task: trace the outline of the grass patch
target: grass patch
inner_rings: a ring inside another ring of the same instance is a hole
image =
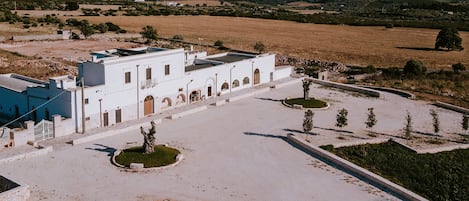
[[[467,200],[469,197],[469,150],[456,150],[448,152],[443,152],[435,154],[417,154],[410,151],[393,142],[389,142],[381,144],[371,144],[333,149],[332,152],[341,157],[382,176],[415,192],[431,200],[437,201],[450,200]]]
[[[180,153],[178,150],[168,147],[157,145],[154,149],[155,151],[150,154],[145,154],[142,146],[133,147],[124,150],[115,158],[116,162],[127,167],[130,167],[130,163],[143,163],[145,168],[165,166],[176,162],[176,156]]]
[[[286,103],[290,105],[294,105],[294,104],[298,105],[302,105],[304,109],[305,108],[322,108],[327,106],[326,102],[320,100],[314,99],[305,100],[302,98],[292,98],[294,99],[289,99],[285,100],[285,104]]]

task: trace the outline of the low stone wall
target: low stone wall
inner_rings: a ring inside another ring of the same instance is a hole
[[[418,154],[433,154],[441,152],[457,150],[458,149],[469,149],[469,144],[460,144],[445,146],[432,148],[424,149],[415,149],[405,144],[401,143],[398,141],[391,139],[389,140],[398,144],[404,148],[412,151]]]
[[[176,157],[176,162],[172,164],[164,166],[158,167],[148,168],[144,168],[144,165],[140,163],[132,163],[130,164],[130,168],[117,163],[115,158],[121,153],[121,150],[116,150],[118,151],[115,151],[112,157],[111,162],[117,167],[125,169],[126,171],[135,172],[140,172],[153,171],[165,169],[176,166],[177,165],[184,159],[184,157],[182,153],[179,153]]]
[[[416,98],[415,94],[405,91],[397,89],[384,87],[365,86],[363,86],[361,87],[368,88],[376,90],[383,91],[396,94],[403,97],[414,100]]]
[[[37,150],[12,156],[7,158],[0,159],[0,164],[14,161],[19,160],[31,158],[43,155],[45,155],[53,151],[53,147],[51,146],[47,146],[49,147],[39,147],[39,149]]]
[[[325,86],[337,88],[349,91],[351,91],[364,94],[373,97],[380,97],[380,93],[379,92],[374,90],[356,86],[352,85],[343,84],[329,81],[322,80],[311,78],[304,78],[310,80],[314,83],[319,84]]]
[[[421,196],[394,183],[393,183],[386,179],[365,169],[360,167],[329,152],[313,145],[297,137],[292,134],[288,134],[287,138],[290,142],[303,148],[307,151],[328,161],[338,166],[343,168],[352,173],[360,176],[388,190],[408,200],[415,201],[424,201],[428,200]]]
[[[142,123],[126,127],[119,129],[110,130],[96,134],[93,134],[85,136],[81,138],[75,139],[71,141],[71,144],[74,145],[82,144],[88,142],[96,140],[113,136],[128,132],[129,131],[135,130],[139,130],[140,126],[144,127],[148,125],[148,122],[143,122],[145,123]],[[161,124],[163,120],[159,119],[155,119],[157,120],[152,120],[157,124]]]
[[[334,148],[346,147],[353,146],[368,144],[379,144],[384,143],[389,141],[389,139],[387,138],[372,138],[374,139],[360,140],[356,141],[344,142],[332,144]]]
[[[63,35],[57,34],[51,34],[47,35],[32,35],[18,36],[14,36],[12,37],[13,41],[25,41],[42,40],[63,40],[68,39],[68,36],[67,38]]]
[[[10,189],[8,190],[0,193],[0,200],[3,201],[24,201],[28,200],[30,196],[30,192],[29,187],[28,185],[21,184],[17,182],[12,181],[2,176],[0,176],[0,182],[4,183],[4,185],[6,185],[17,186]]]
[[[438,101],[436,101],[433,105],[447,109],[455,111],[460,113],[467,114],[469,115],[469,109],[461,107],[446,103]]]
[[[172,120],[175,119],[180,118],[188,115],[202,111],[207,109],[207,106],[202,106],[198,107],[191,109],[178,113],[173,114],[168,118]]]
[[[226,100],[220,100],[222,101],[217,101],[214,103],[211,104],[214,106],[221,106],[226,104]]]

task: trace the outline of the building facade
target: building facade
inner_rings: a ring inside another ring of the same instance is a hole
[[[4,98],[0,102],[0,114],[8,118],[17,117],[31,112],[22,119],[31,119],[37,122],[41,119],[50,119],[52,115],[57,114],[72,121],[76,132],[81,132],[85,129],[110,126],[126,121],[132,120],[152,115],[174,108],[244,89],[290,76],[291,69],[275,70],[275,55],[271,54],[256,55],[237,53],[223,53],[208,56],[206,52],[196,51],[186,51],[182,49],[167,49],[152,47],[141,47],[130,49],[114,49],[91,53],[92,59],[78,64],[79,73],[77,78],[69,76],[63,76],[50,79],[48,83],[18,75],[0,75],[0,92]],[[15,82],[21,83],[20,87],[11,87]]]

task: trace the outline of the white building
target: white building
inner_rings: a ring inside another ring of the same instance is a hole
[[[151,47],[143,47],[131,49],[114,49],[92,53],[92,60],[78,64],[79,72],[78,78],[66,76],[51,78],[48,83],[18,75],[10,74],[0,75],[0,93],[2,97],[0,104],[0,116],[12,119],[33,110],[30,114],[26,115],[24,119],[31,119],[37,122],[42,119],[51,119],[53,114],[57,114],[69,119],[75,132],[82,132],[82,120],[84,116],[85,129],[110,126],[125,121],[141,118],[173,108],[258,85],[290,76],[291,68],[275,70],[275,55],[271,54],[256,55],[236,53],[224,53],[207,56],[207,52],[187,51],[180,49],[166,49]],[[80,82],[83,78],[85,86],[82,91]]]

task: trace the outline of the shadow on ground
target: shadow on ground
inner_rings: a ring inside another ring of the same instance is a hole
[[[100,144],[95,144],[93,145],[97,146],[101,148],[85,148],[85,149],[97,151],[102,152],[108,153],[108,155],[106,155],[112,157],[117,150],[115,148]]]
[[[303,134],[318,135],[319,135],[319,133],[309,132],[305,132],[300,130],[292,129],[284,128],[286,129],[282,129],[285,131],[290,132],[300,133]]]
[[[448,50],[439,49],[424,47],[405,47],[399,46],[401,47],[397,47],[395,48],[402,49],[414,50],[425,51],[446,51]]]

